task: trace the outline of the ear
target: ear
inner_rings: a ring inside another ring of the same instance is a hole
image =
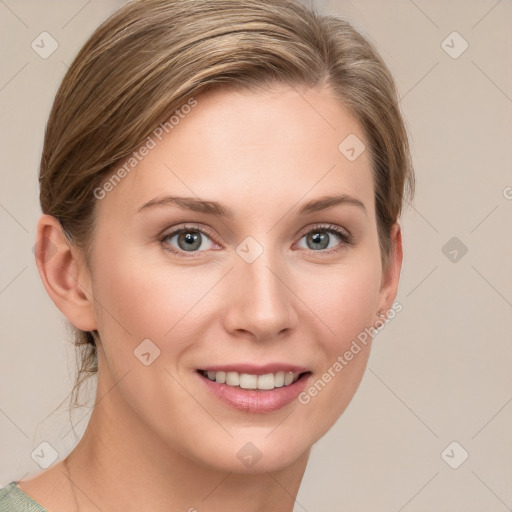
[[[391,228],[390,236],[391,240],[391,244],[388,264],[383,272],[380,291],[379,292],[379,307],[378,311],[386,312],[391,308],[396,297],[398,289],[400,273],[402,264],[403,254],[402,245],[401,228],[398,223],[394,223]]]
[[[66,316],[73,326],[85,331],[95,330],[97,327],[94,313],[90,274],[83,259],[81,250],[70,243],[64,234],[59,221],[52,216],[43,213],[38,222],[37,227],[36,244],[34,248],[36,263],[43,284],[48,294],[61,312]]]

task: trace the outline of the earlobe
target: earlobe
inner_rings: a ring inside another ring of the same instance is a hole
[[[97,329],[92,298],[89,272],[78,248],[72,246],[65,236],[57,218],[43,213],[38,222],[37,227],[36,244],[34,248],[36,263],[43,284],[48,294],[59,309],[76,328],[86,331]]]
[[[388,311],[392,306],[397,294],[401,269],[403,257],[402,241],[401,232],[401,226],[396,222],[391,228],[390,235],[391,241],[391,245],[389,257],[389,261],[387,267],[383,272],[381,287],[379,294],[379,311]]]

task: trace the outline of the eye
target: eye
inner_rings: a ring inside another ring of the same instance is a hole
[[[334,225],[327,225],[323,226],[318,226],[313,229],[308,231],[301,239],[305,239],[306,246],[305,248],[315,252],[321,252],[330,253],[339,250],[348,245],[352,244],[352,238],[350,234],[344,230]]]
[[[182,255],[188,252],[191,256],[198,252],[200,253],[204,251],[212,249],[216,245],[205,231],[196,227],[190,226],[184,226],[164,235],[160,240],[165,249],[171,252]],[[174,241],[176,245],[172,245]]]
[[[162,236],[160,239],[161,244],[165,250],[181,256],[199,256],[205,251],[220,247],[212,240],[212,236],[203,228],[185,225]],[[299,242],[300,243],[304,238],[306,242],[306,247],[300,246],[311,252],[331,253],[340,250],[349,245],[353,244],[352,236],[348,232],[337,226],[333,225],[322,225],[309,230],[303,234]]]

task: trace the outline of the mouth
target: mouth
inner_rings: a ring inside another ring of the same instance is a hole
[[[244,373],[233,371],[229,371],[197,370],[201,375],[213,382],[226,385],[232,387],[236,387],[249,390],[272,390],[276,388],[288,387],[310,372],[306,372],[280,371],[273,373],[260,374]]]
[[[196,370],[197,374],[203,383],[213,396],[224,404],[239,410],[255,413],[274,412],[293,402],[305,387],[312,372],[304,368],[281,365],[268,365],[264,367],[256,367],[249,365],[239,365],[235,366],[209,368]]]

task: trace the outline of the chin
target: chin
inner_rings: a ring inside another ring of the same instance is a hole
[[[192,457],[209,469],[225,473],[256,474],[279,471],[299,462],[303,457],[305,464],[313,442],[305,433],[296,432],[293,436],[285,428],[281,433],[274,432],[269,435],[269,429],[251,428],[244,430],[240,429],[234,435],[234,439],[207,439],[203,438],[204,444],[194,446]]]

